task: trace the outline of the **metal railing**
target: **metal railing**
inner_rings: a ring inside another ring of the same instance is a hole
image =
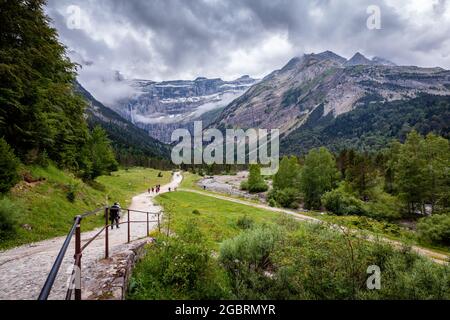
[[[52,267],[38,298],[38,300],[47,300],[50,294],[65,256],[75,234],[75,249],[73,270],[69,282],[69,287],[66,293],[65,300],[71,300],[73,295],[76,300],[82,300],[81,281],[82,255],[86,248],[93,242],[103,233],[105,234],[105,259],[109,259],[109,228],[115,225],[122,225],[127,224],[127,243],[131,243],[131,223],[146,223],[146,237],[150,232],[150,223],[157,223],[159,232],[161,229],[161,212],[154,213],[129,209],[121,210],[127,212],[127,221],[116,223],[110,223],[109,211],[109,207],[104,207],[75,217],[74,222],[64,242]],[[105,225],[99,232],[89,239],[82,246],[81,239],[81,224],[84,219],[100,212],[104,210],[105,220]],[[129,218],[131,212],[146,214],[146,221],[133,221]],[[155,221],[150,219],[151,216],[156,217]]]

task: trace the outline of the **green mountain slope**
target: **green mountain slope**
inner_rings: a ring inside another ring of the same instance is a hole
[[[322,117],[324,110],[323,106],[317,107],[302,127],[297,129],[283,139],[281,143],[281,149],[284,154],[303,154],[313,148],[325,146],[334,151],[338,151],[347,148],[356,148],[360,150],[369,151],[383,148],[393,139],[404,140],[407,133],[414,129],[423,134],[433,132],[447,138],[450,138],[450,96],[438,96],[423,94],[416,98],[406,101],[402,100],[389,102],[364,102],[354,110],[339,116],[335,118],[331,116]]]

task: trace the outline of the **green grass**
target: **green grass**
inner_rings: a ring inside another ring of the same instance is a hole
[[[162,195],[156,199],[165,209],[163,233],[170,222],[171,237],[155,233],[157,243],[148,247],[146,256],[138,263],[133,273],[127,298],[132,300],[177,299],[234,299],[248,300],[285,299],[318,300],[335,299],[339,300],[356,299],[440,299],[448,297],[448,268],[436,264],[409,251],[397,250],[384,243],[367,241],[352,235],[347,236],[323,225],[298,222],[281,214],[188,192],[181,191]],[[377,265],[383,270],[382,291],[366,291],[367,268],[371,265]],[[267,277],[262,270],[251,269],[261,250],[270,250],[262,256],[270,258],[270,266],[266,267],[275,277]],[[274,227],[267,229],[279,232],[279,238],[275,237],[274,246],[269,249],[265,243],[267,234],[261,232],[261,223]],[[254,228],[249,230],[240,229],[236,222],[245,215],[254,221]],[[247,246],[255,251],[247,253]],[[229,260],[220,260],[228,255]]]
[[[180,186],[180,188],[191,189],[198,190],[202,190],[202,188],[196,184],[202,178],[200,175],[194,174],[190,172],[183,172],[183,180]]]
[[[323,215],[316,211],[309,211],[307,212],[298,212],[304,215],[310,216],[326,222],[365,232],[377,236],[382,236],[391,240],[401,241],[407,245],[416,245],[444,254],[450,255],[450,250],[448,247],[427,243],[418,239],[417,233],[399,226],[397,224],[376,220],[363,216],[347,216]],[[196,184],[202,177],[198,175],[187,172],[183,173],[184,179],[181,187],[185,189],[198,190],[213,195],[225,196],[231,198],[243,200],[250,203],[262,203],[258,200],[254,199],[248,199],[241,197],[224,194],[203,189]]]
[[[120,202],[123,208],[128,206],[132,197],[147,190],[149,186],[168,183],[171,178],[171,172],[164,172],[163,177],[157,178],[159,171],[150,169],[136,168],[118,171],[108,176],[99,177],[93,184],[89,185],[76,178],[71,174],[60,170],[53,166],[47,168],[37,167],[30,167],[24,168],[35,178],[45,178],[45,181],[32,184],[21,183],[12,190],[8,197],[18,209],[15,213],[14,217],[17,223],[15,236],[0,242],[0,249],[5,249],[20,245],[39,241],[67,234],[73,222],[74,216],[96,209],[116,201]],[[101,213],[82,221],[82,231],[88,231],[100,226],[105,222]],[[70,202],[67,198],[67,193],[71,190],[75,192],[75,202]],[[31,230],[24,228],[26,224]]]
[[[179,191],[180,192],[160,195],[155,199],[166,209],[166,215],[164,219],[165,230],[168,223],[168,217],[167,213],[170,213],[170,230],[176,233],[188,222],[195,223],[207,238],[211,246],[216,249],[223,240],[234,237],[242,231],[237,225],[237,220],[245,216],[254,220],[256,224],[267,223],[273,223],[281,214],[244,205],[187,192]],[[193,210],[198,210],[200,214],[194,214]]]

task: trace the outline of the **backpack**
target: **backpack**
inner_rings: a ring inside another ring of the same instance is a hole
[[[113,205],[110,209],[110,219],[113,220],[120,217],[119,211],[120,213],[120,207],[116,205]]]

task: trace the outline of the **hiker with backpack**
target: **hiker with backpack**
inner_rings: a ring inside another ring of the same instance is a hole
[[[114,227],[114,225],[115,223],[118,230],[120,227],[120,213],[121,209],[120,204],[116,202],[110,209],[109,214],[109,218],[111,222],[111,228],[113,231]]]

